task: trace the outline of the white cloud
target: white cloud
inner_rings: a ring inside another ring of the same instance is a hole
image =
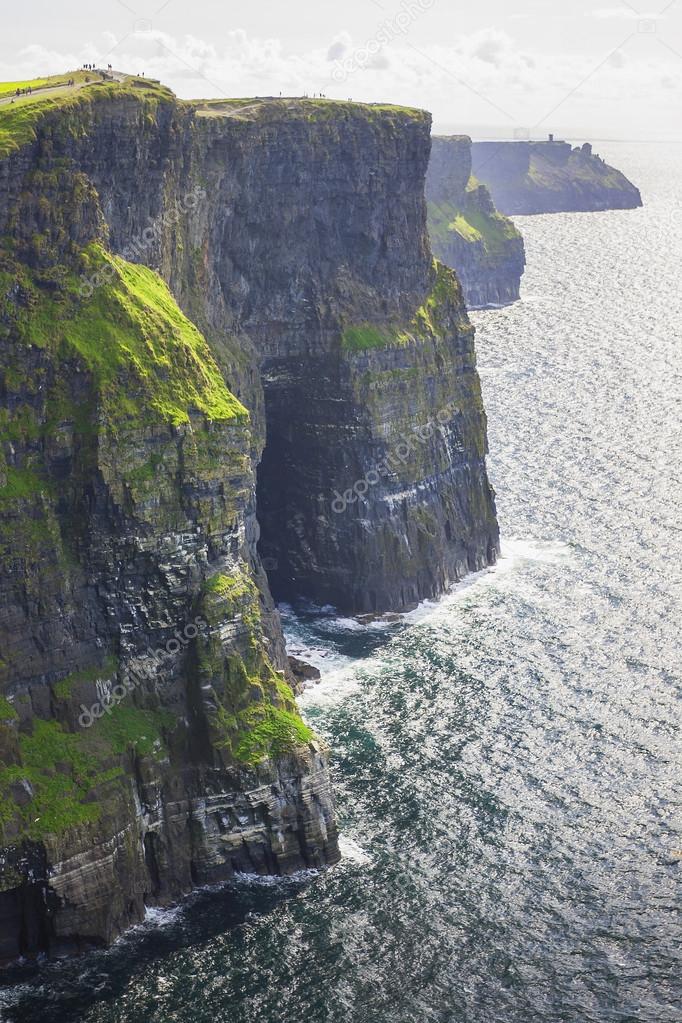
[[[516,126],[542,124],[542,129],[593,134],[650,135],[657,123],[671,131],[674,109],[682,99],[682,63],[670,53],[652,54],[638,34],[605,61],[575,53],[558,54],[519,45],[506,33],[492,28],[414,48],[400,33],[383,45],[371,47],[343,31],[317,49],[288,53],[278,39],[257,37],[237,28],[211,41],[192,35],[177,37],[152,29],[134,33],[117,45],[111,34],[101,34],[97,45],[90,43],[73,52],[61,53],[36,45],[25,47],[10,64],[0,67],[0,77],[10,80],[77,67],[85,61],[112,62],[115,68],[161,79],[183,98],[258,95],[298,95],[324,92],[331,97],[403,103],[430,108],[441,126],[504,125],[511,135]],[[340,80],[333,73],[363,50],[368,56]]]

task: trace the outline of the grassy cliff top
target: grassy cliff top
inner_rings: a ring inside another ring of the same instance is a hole
[[[17,89],[22,90],[30,88],[34,91],[64,87],[71,80],[78,84],[84,84],[87,78],[92,81],[94,74],[83,71],[79,71],[49,76],[44,76],[26,80],[0,83],[0,100],[14,97]]]
[[[199,117],[208,118],[228,117],[246,121],[264,120],[269,121],[279,121],[289,118],[313,120],[331,120],[339,117],[358,116],[368,119],[383,118],[429,122],[431,114],[416,108],[380,103],[373,104],[331,99],[319,99],[295,97],[257,97],[253,98],[241,98],[187,101],[187,105],[193,107]]]
[[[39,124],[55,112],[72,111],[91,103],[128,97],[151,102],[165,100],[174,101],[195,112],[199,118],[230,118],[242,121],[280,122],[289,118],[312,121],[358,118],[396,122],[412,121],[430,124],[431,114],[420,109],[384,103],[363,103],[330,99],[291,97],[286,98],[262,97],[177,101],[172,91],[157,81],[131,76],[119,76],[121,80],[103,80],[98,72],[78,71],[19,82],[0,83],[0,158],[32,141]],[[15,96],[17,88],[25,89],[31,86],[32,95]]]
[[[121,81],[103,81],[96,72],[75,72],[47,79],[37,79],[32,82],[0,83],[0,159],[35,139],[35,131],[39,124],[55,112],[72,111],[92,103],[128,97],[149,101],[174,100],[174,95],[171,90],[154,81],[130,76]],[[17,88],[27,88],[30,84],[33,89],[32,95],[13,95]],[[64,84],[73,78],[74,85]]]

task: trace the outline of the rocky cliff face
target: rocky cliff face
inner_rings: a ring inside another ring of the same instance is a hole
[[[473,144],[473,169],[476,176],[488,186],[498,209],[509,215],[636,208],[642,205],[640,192],[622,173],[607,164],[593,152],[589,143],[573,148],[567,142],[479,142]]]
[[[426,182],[429,233],[434,254],[448,266],[455,270],[461,283],[467,305],[472,308],[506,304],[519,299],[521,277],[525,267],[525,254],[522,236],[509,219],[497,213],[487,188],[472,177],[472,140],[465,136],[433,138],[431,155]]]
[[[319,102],[181,104],[160,86],[94,86],[65,101],[49,101],[0,115],[0,543],[3,549],[0,681],[0,957],[77,948],[112,939],[150,904],[167,903],[193,886],[244,871],[281,873],[338,859],[326,750],[297,716],[282,637],[261,553],[276,595],[303,596],[353,610],[404,608],[495,560],[499,537],[485,467],[486,434],[470,326],[454,274],[432,262],[426,235],[423,184],[429,152],[429,118],[419,112]]]

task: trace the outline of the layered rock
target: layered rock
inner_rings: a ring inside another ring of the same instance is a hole
[[[429,233],[434,254],[448,266],[455,270],[461,283],[467,305],[471,308],[508,304],[519,299],[521,278],[525,267],[525,254],[522,236],[511,221],[497,212],[488,189],[472,176],[472,142],[468,136],[434,137],[426,181]]]
[[[279,622],[256,549],[255,465],[262,443],[246,408],[232,395],[205,338],[183,314],[158,274],[109,253],[107,216],[94,185],[93,162],[108,160],[104,138],[125,122],[154,174],[147,138],[156,144],[168,106],[163,96],[99,100],[58,115],[3,164],[2,226],[7,240],[0,255],[1,440],[0,493],[2,699],[0,703],[0,957],[72,950],[112,940],[123,928],[142,919],[147,905],[168,903],[198,884],[229,878],[236,871],[283,873],[336,861],[338,853],[326,750],[296,713]],[[120,163],[119,191],[138,194],[142,164],[128,180]]]
[[[533,142],[516,141],[512,142],[478,142],[473,145],[473,173],[490,188],[496,207],[507,215],[591,211],[635,208],[642,205],[640,191],[621,172],[605,163],[593,150],[589,142],[577,148],[564,141]]]
[[[195,885],[245,871],[282,873],[335,861],[338,855],[325,749],[297,716],[279,621],[258,546],[276,594],[330,602],[353,611],[406,608],[495,560],[499,540],[493,499],[485,468],[486,433],[470,325],[454,273],[433,263],[428,243],[423,188],[429,152],[429,116],[415,111],[320,102],[180,104],[163,88],[129,82],[84,90],[66,103],[42,101],[32,121],[11,111],[0,123],[0,342],[2,348],[0,498],[2,573],[0,748],[0,818],[3,829],[0,955],[69,949],[110,940],[151,904],[166,903]]]

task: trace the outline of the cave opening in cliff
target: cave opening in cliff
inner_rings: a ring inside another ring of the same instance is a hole
[[[276,416],[266,415],[267,433],[265,448],[257,471],[256,501],[259,530],[258,550],[275,601],[289,601],[301,596],[296,575],[292,563],[291,543],[289,537],[291,531],[296,531],[297,514],[292,500],[291,489],[297,474],[297,467],[293,462],[292,448],[286,429]]]

